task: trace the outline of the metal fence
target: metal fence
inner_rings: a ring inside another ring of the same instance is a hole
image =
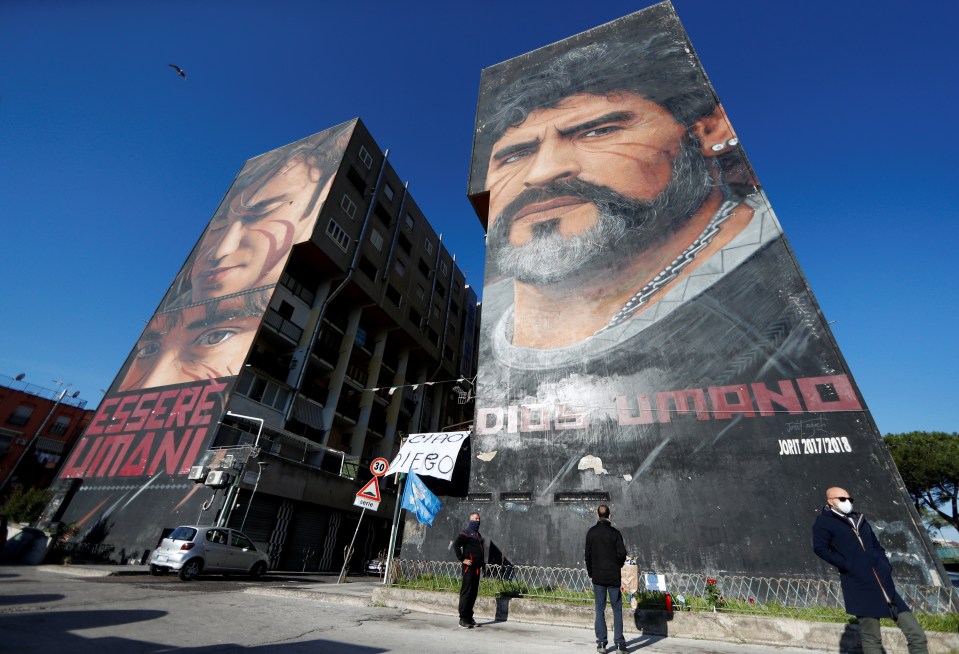
[[[787,614],[800,609],[815,612],[820,609],[832,614],[843,607],[842,592],[839,582],[834,580],[732,576],[717,576],[708,579],[706,575],[686,573],[665,573],[665,581],[675,609],[708,610],[743,613]],[[486,591],[495,594],[557,600],[592,602],[592,584],[585,569],[513,565],[488,565],[483,583]],[[420,561],[396,559],[391,567],[390,583],[400,587],[440,591],[458,591],[461,582],[462,566],[457,562]],[[897,590],[916,612],[939,614],[959,611],[959,590],[949,586],[930,586],[911,584],[897,584]],[[711,580],[721,601],[707,602],[707,582]],[[646,590],[646,572],[639,571],[639,593]]]

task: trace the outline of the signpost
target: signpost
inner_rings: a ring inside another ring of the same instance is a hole
[[[375,459],[371,464],[369,468],[374,477],[357,492],[353,505],[362,508],[359,520],[351,542],[345,553],[343,568],[338,578],[338,584],[343,582],[346,576],[348,565],[353,552],[353,546],[365,513],[367,509],[374,511],[378,509],[381,499],[379,484],[379,477],[385,475],[390,463],[383,457]]]

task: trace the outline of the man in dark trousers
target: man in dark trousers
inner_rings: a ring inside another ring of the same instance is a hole
[[[839,572],[844,601],[847,612],[857,617],[860,625],[861,643],[863,654],[880,654],[884,652],[881,639],[880,618],[893,618],[907,639],[909,654],[928,654],[926,636],[913,614],[896,590],[892,577],[892,567],[874,532],[862,514],[853,511],[853,499],[844,488],[833,487],[826,490],[826,505],[813,525],[813,546],[815,554],[837,568]]]
[[[459,604],[459,626],[465,628],[472,628],[478,626],[473,617],[473,610],[479,587],[481,572],[485,564],[485,556],[484,541],[479,532],[480,522],[480,514],[475,512],[470,514],[470,518],[466,529],[458,534],[454,542],[454,550],[463,567]]]
[[[620,652],[627,652],[623,630],[621,583],[621,569],[627,557],[627,551],[621,533],[610,524],[610,511],[608,505],[599,505],[598,510],[598,522],[587,532],[585,548],[585,560],[588,574],[593,584],[595,607],[595,633],[597,644],[597,652],[605,653],[607,644],[607,627],[605,617],[606,600],[608,595],[614,618],[614,640]]]

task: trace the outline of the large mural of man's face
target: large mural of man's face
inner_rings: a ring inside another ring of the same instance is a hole
[[[507,130],[493,146],[486,178],[490,196],[490,252],[502,273],[532,284],[559,283],[604,259],[608,261],[614,249],[632,257],[657,244],[663,232],[679,226],[704,202],[712,183],[705,160],[687,130],[665,109],[635,93],[624,92],[605,95],[578,94],[562,99],[556,106],[533,110],[525,121]]]

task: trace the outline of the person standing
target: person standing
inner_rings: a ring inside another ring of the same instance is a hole
[[[610,511],[608,505],[600,505],[597,510],[598,521],[587,533],[585,547],[585,560],[588,574],[593,584],[595,607],[595,633],[597,644],[597,652],[605,653],[607,644],[607,627],[605,617],[605,608],[608,595],[614,618],[614,640],[619,652],[627,652],[623,630],[621,583],[621,569],[627,557],[627,552],[622,535],[610,522]]]
[[[484,540],[479,532],[481,520],[480,513],[472,512],[466,529],[458,534],[454,542],[454,550],[463,567],[459,604],[459,626],[465,628],[472,628],[478,626],[473,617],[473,611],[479,587],[481,572],[485,564],[485,555]]]
[[[884,653],[879,618],[892,617],[906,637],[909,654],[928,654],[926,636],[910,609],[896,590],[892,577],[892,567],[873,530],[862,514],[853,511],[853,499],[844,488],[832,487],[826,490],[826,504],[813,526],[813,547],[815,554],[838,569],[846,611],[856,616],[860,625],[861,643],[863,654],[880,654]]]

